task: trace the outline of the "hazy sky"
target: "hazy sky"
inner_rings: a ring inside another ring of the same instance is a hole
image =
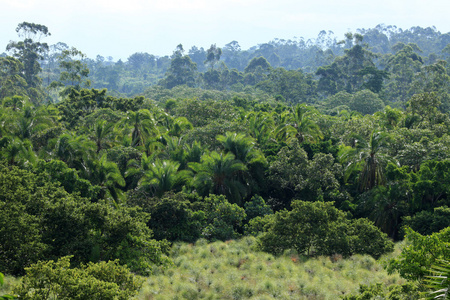
[[[98,54],[124,60],[134,52],[146,52],[157,55],[170,55],[178,44],[182,44],[187,51],[192,45],[207,48],[215,42],[219,48],[234,40],[238,41],[243,49],[278,38],[289,39],[296,37],[314,38],[322,30],[332,30],[340,39],[346,31],[354,31],[358,28],[372,28],[379,24],[393,25],[405,29],[415,26],[427,27],[434,26],[443,33],[450,32],[449,12],[450,8],[450,0],[374,0],[370,1],[358,0],[311,0],[307,1],[295,0],[130,0],[0,0],[0,53],[4,52],[7,44],[11,40],[18,40],[15,29],[18,24],[24,21],[46,25],[53,36],[43,40],[49,43],[64,42],[77,48],[93,59]]]

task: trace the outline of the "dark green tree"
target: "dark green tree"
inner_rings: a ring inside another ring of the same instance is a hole
[[[203,155],[199,163],[194,162],[187,165],[193,170],[195,174],[192,184],[194,188],[198,191],[200,195],[207,195],[211,193],[226,195],[230,201],[240,203],[242,199],[246,196],[246,190],[245,183],[239,180],[238,173],[247,169],[243,163],[235,159],[235,156],[231,153],[224,154],[213,151],[213,152]]]
[[[173,54],[170,66],[166,73],[166,77],[162,80],[161,80],[159,84],[168,89],[171,89],[176,86],[181,85],[186,85],[190,87],[195,86],[197,66],[191,59],[188,55],[184,55],[183,45],[179,44]]]

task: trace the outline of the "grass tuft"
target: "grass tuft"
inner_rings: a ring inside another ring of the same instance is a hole
[[[356,255],[344,260],[340,255],[310,259],[299,255],[294,251],[286,251],[282,256],[278,257],[262,252],[255,251],[256,239],[252,237],[245,237],[238,241],[232,240],[221,242],[208,243],[204,240],[199,240],[195,244],[175,243],[172,248],[173,267],[160,274],[149,277],[137,299],[291,299],[337,299],[357,291],[360,284],[369,284],[378,282],[386,284],[403,283],[402,279],[396,274],[388,275],[381,263],[368,256]]]

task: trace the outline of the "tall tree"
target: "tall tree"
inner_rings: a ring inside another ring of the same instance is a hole
[[[197,69],[197,65],[193,62],[190,57],[184,54],[183,45],[179,44],[173,54],[170,66],[166,73],[166,78],[162,79],[159,84],[169,89],[179,85],[186,85],[192,87],[195,85],[195,73]]]
[[[7,45],[6,50],[12,52],[13,56],[17,58],[22,63],[24,67],[23,71],[25,80],[28,86],[28,93],[34,102],[38,102],[43,99],[43,95],[40,86],[42,80],[39,76],[39,74],[42,70],[39,61],[44,58],[43,54],[49,49],[47,43],[41,43],[39,39],[51,35],[46,26],[33,23],[23,22],[17,26],[16,31],[20,37],[24,37],[23,41],[16,42],[12,41]]]
[[[0,99],[16,95],[24,96],[26,93],[27,84],[25,80],[22,76],[23,64],[18,60],[10,56],[5,57],[0,57]]]
[[[207,54],[206,59],[203,64],[210,65],[208,66],[212,69],[214,69],[215,64],[218,63],[222,54],[222,49],[216,46],[216,44],[212,44],[210,48],[207,50]]]
[[[86,63],[82,61],[87,57],[82,52],[73,47],[71,49],[65,50],[58,57],[59,65],[62,71],[60,75],[59,81],[52,82],[50,86],[56,88],[61,87],[62,89],[60,95],[64,97],[70,93],[74,89],[79,91],[82,87],[86,88],[90,86],[90,82],[87,78],[89,74],[89,70]]]

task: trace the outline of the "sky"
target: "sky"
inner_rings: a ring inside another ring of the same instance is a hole
[[[15,28],[23,21],[46,25],[52,35],[42,40],[50,45],[59,42],[63,42],[80,50],[90,58],[94,58],[98,55],[125,60],[132,54],[138,52],[145,52],[159,56],[170,55],[180,42],[187,51],[193,46],[208,48],[212,44],[222,47],[232,41],[238,41],[242,49],[247,49],[258,44],[268,42],[276,38],[289,39],[296,37],[315,38],[321,30],[332,30],[337,37],[343,39],[346,32],[354,32],[359,28],[372,28],[379,24],[394,25],[403,29],[408,29],[414,26],[428,27],[433,26],[442,33],[450,32],[450,24],[448,15],[450,8],[450,0],[338,0],[190,0],[24,0],[0,0],[0,53],[4,52],[9,40],[19,40]]]

